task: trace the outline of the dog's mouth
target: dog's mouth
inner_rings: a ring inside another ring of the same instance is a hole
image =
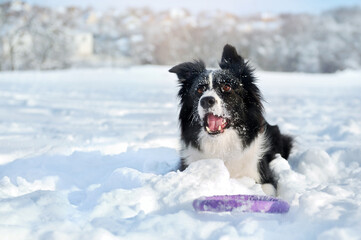
[[[211,113],[209,113],[205,115],[204,121],[204,125],[205,129],[209,134],[214,135],[218,134],[223,133],[225,129],[229,127],[229,120],[226,118],[222,118],[224,117],[217,116]]]

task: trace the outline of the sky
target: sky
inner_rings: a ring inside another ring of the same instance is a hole
[[[90,6],[98,10],[116,9],[119,10],[125,9],[131,7],[148,7],[157,10],[165,10],[171,8],[185,8],[190,10],[193,12],[208,11],[221,10],[238,14],[244,15],[260,13],[272,13],[276,14],[281,13],[311,13],[316,14],[335,7],[344,6],[361,6],[361,0],[272,0],[207,0],[198,1],[196,0],[142,0],[129,1],[119,0],[63,0],[22,0],[29,3],[54,7],[73,6],[79,6],[86,7]],[[0,0],[1,3],[7,0]]]

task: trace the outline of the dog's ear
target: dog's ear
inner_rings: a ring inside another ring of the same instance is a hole
[[[226,45],[225,45],[223,50],[221,62],[220,61],[219,65],[221,68],[222,69],[228,69],[230,70],[238,76],[241,74],[246,64],[243,58],[239,55],[234,47],[228,44]]]
[[[198,61],[190,62],[186,62],[175,66],[169,70],[169,72],[174,73],[176,73],[181,84],[182,83],[186,81],[191,80],[195,78],[201,74],[205,69],[205,65],[203,61],[199,60]]]

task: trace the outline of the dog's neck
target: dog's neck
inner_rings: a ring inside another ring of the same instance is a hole
[[[212,136],[202,130],[199,135],[199,149],[196,148],[190,145],[184,146],[181,155],[184,160],[186,165],[188,165],[195,161],[203,159],[220,159],[224,161],[225,165],[230,173],[230,177],[235,178],[240,178],[246,176],[255,179],[257,183],[261,181],[261,176],[259,176],[258,163],[263,156],[267,149],[264,132],[262,132],[253,140],[251,144],[245,147],[242,140],[234,129],[230,128],[225,130],[225,132],[216,136]]]

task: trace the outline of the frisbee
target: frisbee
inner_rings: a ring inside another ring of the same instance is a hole
[[[290,207],[288,203],[280,199],[268,196],[250,195],[220,195],[216,196],[201,197],[193,201],[193,205],[194,209],[198,212],[247,212],[270,213],[287,213]]]

